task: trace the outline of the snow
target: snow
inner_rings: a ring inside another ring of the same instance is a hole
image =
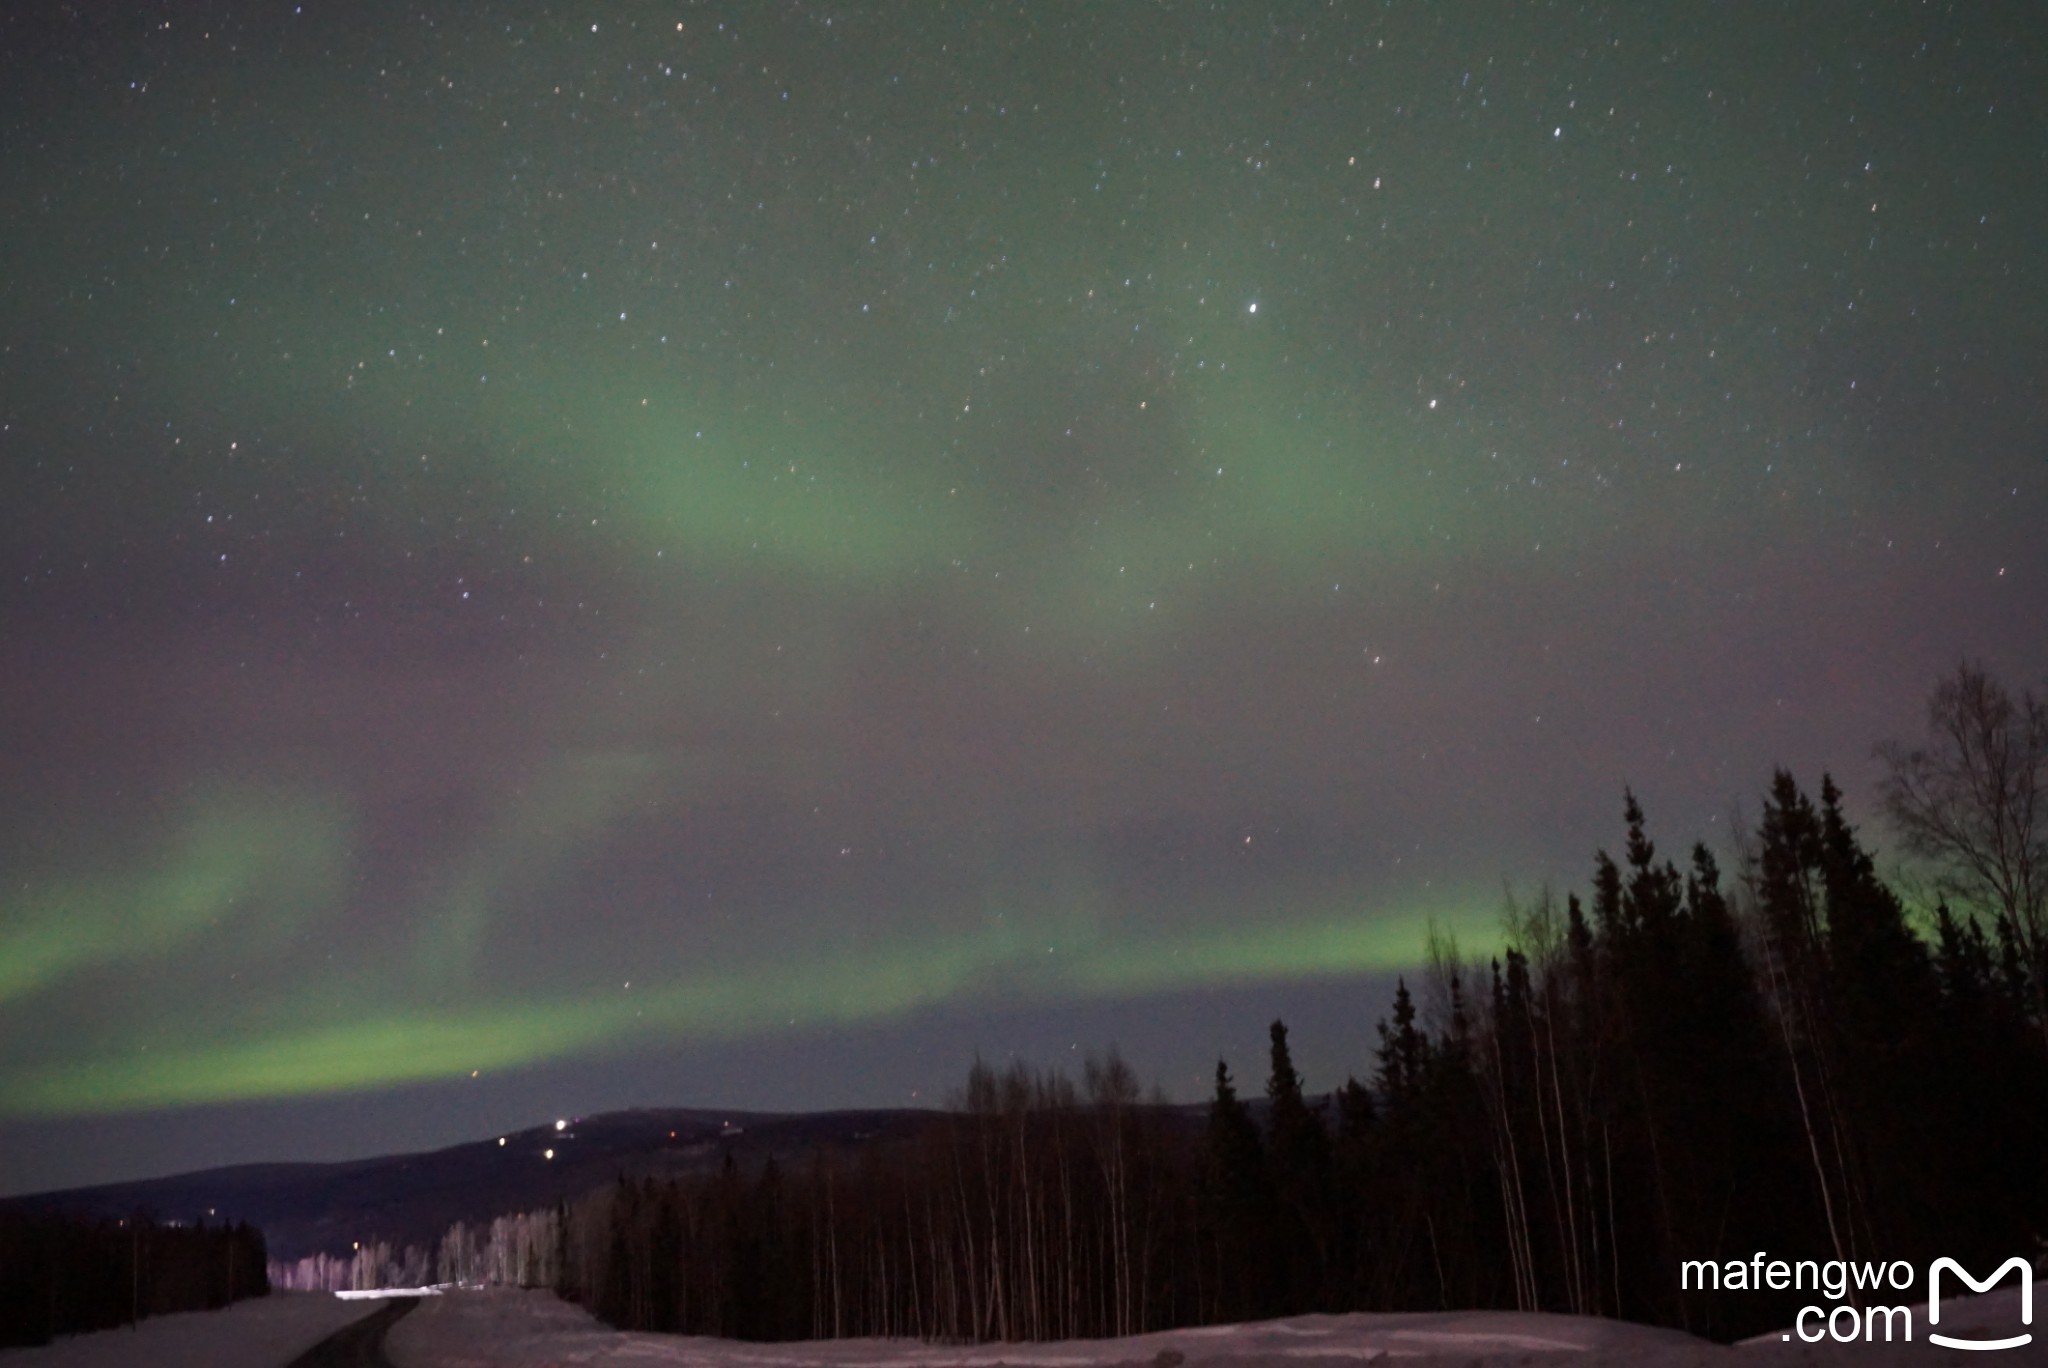
[[[267,1297],[242,1300],[222,1310],[183,1313],[146,1318],[134,1329],[122,1328],[62,1339],[38,1348],[0,1350],[0,1368],[237,1368],[279,1368],[339,1328],[377,1310],[317,1293],[276,1292]]]
[[[1748,1356],[1669,1330],[1577,1317],[1499,1312],[1308,1316],[1279,1321],[1165,1331],[1119,1340],[962,1346],[875,1339],[764,1344],[612,1331],[582,1310],[543,1292],[495,1289],[457,1293],[420,1305],[387,1335],[386,1353],[396,1368],[554,1368],[559,1364],[595,1368],[916,1368],[1162,1368],[1184,1360],[1188,1368],[1312,1368],[1320,1361],[1365,1361],[1381,1355],[1418,1364],[1442,1358],[1461,1363],[1492,1357],[1516,1361],[1530,1355],[1571,1354],[1574,1360],[1673,1366],[1726,1361],[1747,1368]]]
[[[613,1331],[579,1308],[538,1290],[448,1288],[423,1300],[388,1332],[385,1353],[395,1368],[949,1368],[1325,1368],[1332,1361],[1396,1360],[1406,1365],[1572,1363],[1653,1368],[1789,1368],[1793,1364],[1871,1367],[1980,1360],[1985,1356],[1929,1346],[1924,1305],[1914,1307],[1915,1344],[1803,1344],[1772,1333],[1731,1348],[1714,1345],[1677,1331],[1563,1315],[1503,1312],[1322,1316],[1161,1332],[1119,1340],[964,1346],[872,1339],[770,1345]],[[0,1368],[278,1368],[336,1329],[376,1309],[328,1294],[278,1293],[218,1311],[151,1318],[138,1327],[76,1337],[43,1348],[0,1351]],[[2009,1286],[1975,1298],[1944,1300],[1942,1332],[1987,1340],[2030,1327],[2038,1336],[2035,1345],[1994,1362],[2048,1361],[2048,1325],[2021,1327],[2019,1289]],[[2035,1300],[2048,1305],[2048,1282],[2035,1285]]]
[[[337,1290],[331,1294],[338,1299],[347,1300],[386,1300],[394,1298],[414,1298],[440,1296],[455,1284],[443,1284],[406,1288],[390,1288],[363,1290]]]
[[[964,1346],[872,1339],[770,1345],[614,1331],[546,1292],[491,1289],[459,1292],[422,1304],[387,1335],[386,1353],[396,1368],[767,1368],[1174,1368],[1317,1368],[1334,1360],[1362,1362],[1383,1358],[1409,1365],[1570,1363],[1649,1368],[1789,1368],[1792,1364],[1870,1368],[1982,1360],[1985,1356],[1929,1346],[1924,1305],[1914,1307],[1915,1342],[1908,1344],[1805,1344],[1774,1333],[1728,1348],[1677,1331],[1604,1320],[1538,1313],[1466,1312],[1301,1317],[1271,1322],[1167,1331],[1119,1340]],[[2019,1330],[2019,1290],[2012,1286],[1975,1298],[1945,1301],[1940,1329],[1948,1334],[1991,1338]],[[1998,1362],[2048,1362],[2048,1333],[2029,1347]],[[2038,1284],[2035,1300],[2048,1299],[2048,1284]]]

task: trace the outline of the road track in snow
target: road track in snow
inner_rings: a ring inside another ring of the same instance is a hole
[[[285,1368],[393,1368],[383,1351],[383,1339],[390,1326],[418,1305],[418,1297],[391,1298],[368,1315],[343,1327],[292,1360]]]

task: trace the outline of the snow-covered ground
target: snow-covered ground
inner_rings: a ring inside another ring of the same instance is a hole
[[[1832,1365],[2015,1364],[2048,1362],[2048,1332],[2026,1349],[1989,1355],[1929,1346],[1923,1306],[1915,1308],[1913,1344],[1806,1344],[1770,1335],[1731,1349],[1671,1330],[1560,1315],[1486,1312],[1313,1316],[1271,1322],[1161,1332],[1120,1340],[958,1347],[873,1339],[769,1345],[613,1331],[549,1294],[495,1289],[454,1294],[424,1302],[387,1335],[386,1352],[397,1368],[659,1368],[1029,1368],[1334,1368],[1335,1361],[1366,1362],[1380,1357],[1416,1364],[1537,1364],[1561,1362],[1654,1368],[1787,1368],[1794,1364]],[[2020,1330],[2018,1288],[2010,1287],[1968,1301],[1945,1299],[1941,1330],[1956,1336],[1998,1337]],[[2040,1284],[2035,1300],[2048,1299],[2048,1284]]]
[[[425,1299],[387,1334],[386,1355],[397,1368],[867,1368],[1321,1368],[1382,1358],[1416,1365],[1585,1363],[1650,1368],[1788,1368],[1792,1365],[2008,1365],[2048,1363],[2048,1313],[2034,1326],[2021,1325],[2019,1289],[2007,1286],[1977,1299],[1945,1300],[1940,1330],[1958,1337],[1995,1338],[2031,1328],[2038,1335],[2034,1345],[1989,1355],[1930,1346],[1923,1307],[1915,1307],[1914,1344],[1804,1344],[1771,1334],[1729,1349],[1669,1330],[1558,1315],[1486,1312],[1327,1316],[1161,1332],[1127,1339],[962,1347],[870,1339],[767,1345],[614,1331],[548,1293],[502,1289],[452,1291]],[[278,1368],[342,1325],[374,1312],[377,1305],[312,1293],[279,1293],[220,1311],[151,1318],[138,1329],[101,1332],[34,1349],[0,1351],[1,1368]],[[2036,1283],[2033,1297],[2048,1312],[2048,1283]]]
[[[120,1329],[61,1339],[46,1347],[0,1350],[0,1368],[281,1368],[304,1350],[350,1322],[375,1312],[378,1305],[339,1300],[328,1294],[284,1292],[238,1302],[220,1311],[183,1313],[144,1319],[136,1329]]]
[[[1161,1332],[1127,1339],[961,1347],[870,1339],[757,1345],[701,1338],[622,1333],[606,1329],[580,1309],[542,1293],[494,1290],[426,1301],[387,1335],[387,1353],[397,1368],[544,1368],[573,1364],[607,1368],[677,1365],[681,1368],[995,1368],[1087,1368],[1120,1364],[1148,1368],[1184,1362],[1187,1368],[1313,1368],[1321,1361],[1366,1361],[1375,1358],[1521,1361],[1561,1354],[1619,1364],[1678,1365],[1731,1359],[1734,1353],[1677,1332],[1573,1317],[1488,1312],[1399,1315],[1310,1316],[1275,1322]]]

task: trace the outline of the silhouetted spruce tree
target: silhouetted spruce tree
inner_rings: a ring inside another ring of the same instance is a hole
[[[1432,936],[1427,947],[1441,992],[1444,1021],[1425,1063],[1424,1132],[1433,1173],[1428,1181],[1434,1200],[1430,1233],[1446,1305],[1496,1306],[1513,1304],[1508,1263],[1497,1257],[1505,1215],[1478,1072],[1475,1024],[1465,995],[1462,969],[1453,946]]]
[[[1825,952],[1825,906],[1820,819],[1788,771],[1776,771],[1759,820],[1752,880],[1764,981],[1785,1066],[1791,1078],[1803,1144],[1799,1148],[1821,1208],[1829,1253],[1836,1258],[1872,1257],[1868,1196],[1846,1107],[1844,1064]]]
[[[1496,1238],[1501,1224],[1482,1100],[1472,1065],[1469,1025],[1456,965],[1446,965],[1442,981],[1446,1022],[1435,1040],[1417,1025],[1415,1006],[1404,979],[1398,980],[1391,1023],[1379,1022],[1376,1077],[1386,1101],[1386,1116],[1378,1128],[1377,1167],[1386,1177],[1378,1201],[1387,1218],[1366,1252],[1372,1278],[1368,1299],[1375,1306],[1409,1308],[1491,1304],[1492,1287],[1508,1283],[1502,1266],[1489,1262],[1485,1246]]]
[[[1276,1292],[1269,1259],[1272,1197],[1267,1180],[1264,1148],[1257,1125],[1247,1105],[1237,1095],[1226,1063],[1219,1059],[1205,1135],[1205,1219],[1213,1260],[1210,1273],[1212,1317],[1223,1321],[1272,1315]]]
[[[1332,1270],[1337,1304],[1351,1310],[1365,1305],[1368,1283],[1366,1263],[1369,1232],[1381,1219],[1372,1195],[1373,1159],[1377,1112],[1370,1090],[1354,1077],[1348,1077],[1332,1097],[1338,1125],[1332,1144],[1330,1203],[1333,1231]]]
[[[1429,1224],[1431,1217],[1416,1181],[1425,1147],[1421,1103],[1426,1082],[1427,1039],[1418,1025],[1414,1001],[1404,977],[1398,977],[1391,1013],[1376,1024],[1374,1085],[1385,1106],[1367,1165],[1370,1181],[1367,1197],[1380,1219],[1367,1228],[1360,1262],[1366,1278],[1365,1305],[1375,1308],[1436,1305],[1436,1299],[1423,1300],[1437,1285],[1428,1272],[1436,1266],[1430,1258]]]
[[[1625,1119],[1631,1167],[1644,1176],[1650,1201],[1642,1202],[1631,1245],[1637,1255],[1624,1268],[1624,1289],[1635,1283],[1630,1302],[1640,1310],[1668,1311],[1661,1304],[1675,1300],[1665,1268],[1673,1265],[1691,1230],[1686,1139],[1680,1121],[1681,1098],[1689,1085],[1680,1053],[1683,1042],[1675,1008],[1680,968],[1679,926],[1681,880],[1670,863],[1657,864],[1655,846],[1646,835],[1644,815],[1632,792],[1625,791],[1627,877],[1620,882],[1621,915],[1611,935],[1610,952],[1619,1010],[1620,1053],[1629,1083],[1617,1119]]]
[[[1693,1077],[1678,1121],[1691,1140],[1695,1203],[1687,1248],[1710,1251],[1693,1257],[1734,1258],[1744,1249],[1805,1247],[1820,1223],[1820,1212],[1796,1162],[1798,1131],[1783,1055],[1772,1048],[1770,1023],[1754,972],[1743,953],[1740,929],[1721,886],[1718,865],[1704,844],[1695,844],[1687,880],[1681,1011],[1682,1064]],[[1791,1299],[1765,1296],[1711,1298],[1686,1320],[1704,1334],[1721,1338],[1753,1333],[1797,1314]]]
[[[1333,1235],[1329,1206],[1330,1150],[1328,1130],[1320,1111],[1306,1103],[1299,1074],[1293,1067],[1285,1023],[1275,1020],[1270,1027],[1270,1072],[1266,1091],[1268,1102],[1268,1163],[1274,1197],[1273,1254],[1283,1307],[1290,1313],[1330,1307],[1333,1295],[1327,1284]]]
[[[1413,1100],[1422,1091],[1427,1043],[1422,1031],[1416,1026],[1416,1011],[1404,977],[1397,977],[1397,988],[1391,1012],[1391,1025],[1384,1019],[1376,1026],[1380,1044],[1375,1051],[1378,1064],[1376,1079],[1381,1095],[1387,1099],[1390,1112]]]
[[[2039,1162],[2040,1137],[2048,1134],[2048,1057],[2029,1021],[2031,999],[2008,984],[1979,920],[1958,918],[1944,901],[1936,906],[1934,968],[1939,987],[1939,1084],[1946,1109],[1969,1130],[1952,1141],[1972,1162],[1945,1164],[1946,1175],[1956,1188],[1952,1215],[1967,1224],[1969,1243],[1989,1254],[2000,1248],[2024,1248],[2032,1232],[2048,1228],[2048,1174]]]
[[[1925,1261],[1942,1254],[1940,1233],[1953,1227],[1957,1198],[1945,1158],[1965,1136],[1967,1117],[1951,1109],[1939,1086],[1937,1027],[1938,988],[1927,946],[1911,931],[1896,895],[1884,887],[1841,810],[1841,796],[1831,777],[1823,776],[1819,843],[1825,918],[1825,951],[1846,1106],[1852,1121],[1856,1153],[1867,1188],[1872,1245],[1890,1255]]]

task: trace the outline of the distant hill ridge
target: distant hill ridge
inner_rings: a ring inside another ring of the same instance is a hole
[[[432,1246],[450,1225],[547,1207],[617,1179],[714,1172],[730,1153],[737,1165],[751,1172],[772,1157],[786,1166],[821,1148],[844,1150],[913,1138],[942,1114],[909,1109],[787,1114],[689,1109],[639,1109],[572,1118],[432,1151],[325,1163],[265,1162],[3,1199],[0,1208],[118,1218],[142,1211],[164,1222],[248,1222],[264,1231],[272,1260],[294,1260],[318,1253],[346,1255],[358,1240]]]

